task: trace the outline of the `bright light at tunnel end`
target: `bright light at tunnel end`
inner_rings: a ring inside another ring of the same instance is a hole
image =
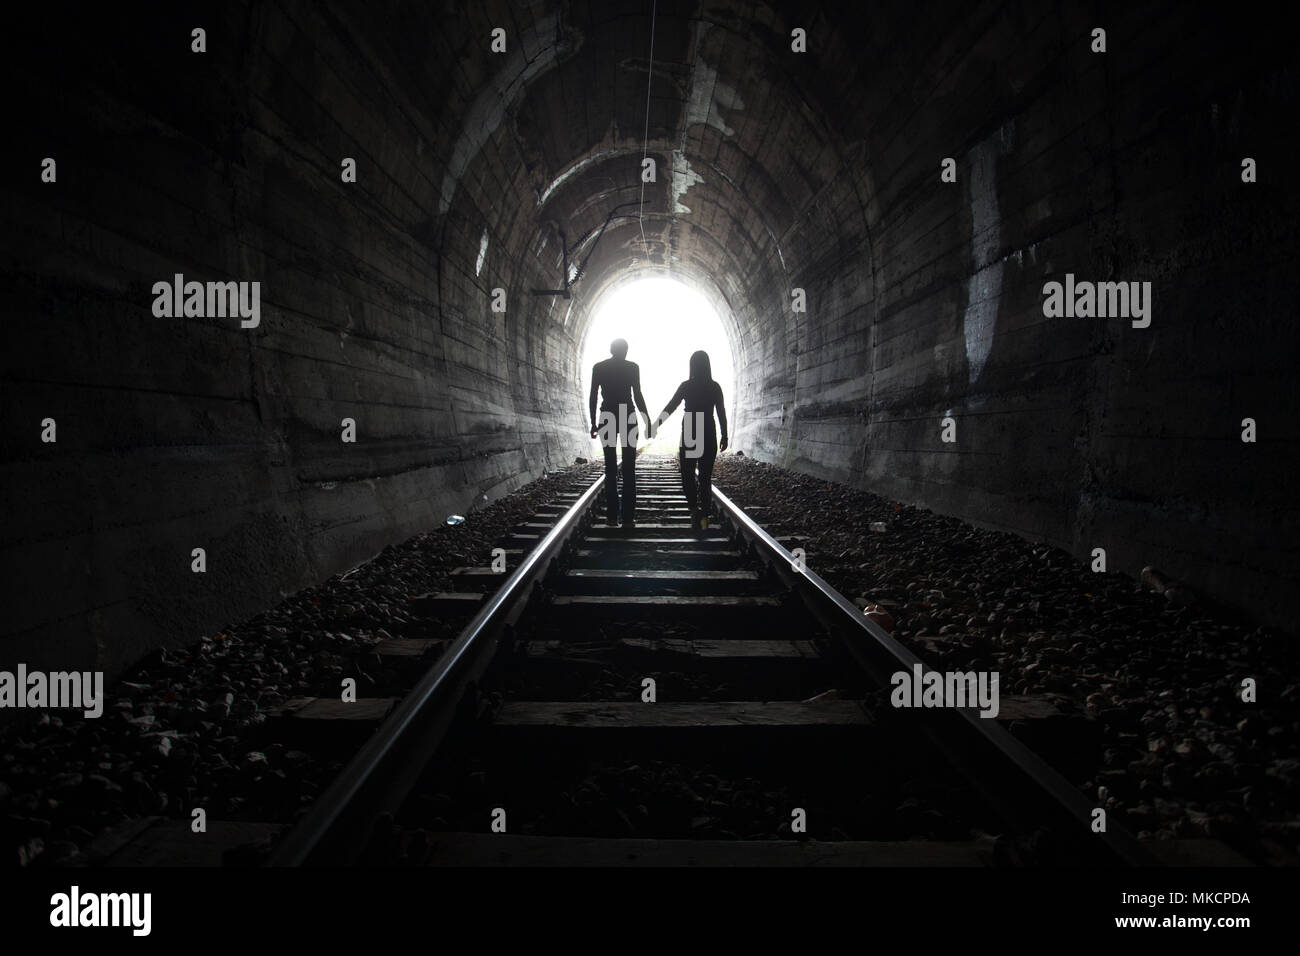
[[[664,276],[635,279],[606,293],[597,303],[595,315],[584,338],[581,387],[584,409],[590,389],[592,365],[610,356],[609,343],[620,337],[629,343],[628,359],[640,366],[642,389],[652,420],[658,416],[681,382],[688,378],[690,354],[701,349],[709,354],[713,377],[722,387],[728,418],[734,422],[735,394],[731,344],[722,321],[706,297],[680,280]],[[676,454],[679,445],[682,411],[680,407],[652,442],[642,433],[639,451],[643,454]],[[598,461],[601,456],[599,441],[591,443]]]

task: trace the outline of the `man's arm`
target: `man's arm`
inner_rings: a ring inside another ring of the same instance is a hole
[[[720,427],[720,440],[719,451],[725,451],[728,445],[728,426],[722,390],[720,385],[717,385],[716,409]]]
[[[654,428],[650,420],[650,415],[646,401],[641,390],[639,366],[634,364],[634,369],[632,386],[634,402],[636,406],[641,412],[645,419],[649,437],[653,437]]]
[[[596,437],[598,431],[597,427],[596,414],[599,386],[596,373],[596,367],[593,365],[589,403],[589,418],[591,427],[592,437]]]

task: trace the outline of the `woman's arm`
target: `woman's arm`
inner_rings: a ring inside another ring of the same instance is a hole
[[[654,432],[658,431],[659,426],[671,416],[684,399],[684,395],[685,383],[682,383],[678,388],[654,424],[652,430],[652,438]]]

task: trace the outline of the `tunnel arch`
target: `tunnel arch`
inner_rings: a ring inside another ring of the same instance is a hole
[[[83,10],[63,24],[56,4],[24,10],[13,33],[31,41],[7,64],[25,144],[14,156],[61,154],[58,189],[20,173],[7,180],[12,280],[14,382],[3,383],[15,435],[60,402],[82,416],[83,445],[20,455],[8,476],[33,504],[10,528],[6,548],[15,587],[68,607],[58,622],[23,608],[7,635],[31,662],[112,669],[135,652],[258,609],[478,501],[505,493],[585,452],[579,342],[603,291],[642,273],[668,269],[706,293],[732,333],[745,454],[1088,554],[1103,539],[1116,569],[1163,563],[1172,574],[1245,605],[1294,590],[1294,565],[1269,516],[1294,514],[1282,454],[1241,467],[1258,480],[1240,494],[1219,473],[1227,416],[1293,406],[1294,269],[1296,194],[1277,177],[1300,132],[1274,119],[1294,112],[1295,51],[1287,33],[1232,10],[1186,13],[1175,3],[1104,10],[985,0],[945,6],[721,0],[571,0],[282,5],[235,0],[212,10],[213,55],[166,58],[167,83],[157,83],[159,54],[191,29],[180,12],[119,16]],[[137,321],[151,283],[174,274],[261,281],[266,305],[259,329]],[[1101,323],[1044,321],[1041,286],[1065,274],[1154,283],[1159,312],[1148,335]],[[646,151],[666,174],[645,188],[643,249],[638,218],[613,222],[569,299],[533,293],[560,284],[559,230],[580,244],[618,204],[640,199],[639,158]],[[212,541],[213,567],[255,566],[200,592],[168,563],[177,532]],[[1093,55],[1086,39],[1102,14],[1122,55]],[[690,213],[676,211],[671,170],[677,155],[701,178],[677,194]],[[937,420],[951,410],[960,421],[961,450],[939,446]],[[180,490],[133,509],[131,489],[151,483]],[[341,453],[336,426],[354,417],[363,440]],[[85,503],[52,528],[29,516],[61,513],[67,500]],[[1243,189],[1241,157],[1258,157],[1261,179]],[[809,53],[789,52],[792,27],[807,29]],[[493,28],[507,30],[509,53],[490,52]],[[356,159],[356,181],[340,181],[340,158]],[[957,183],[939,180],[944,157],[956,159]],[[806,290],[808,312],[791,311],[791,289]]]
[[[565,26],[580,36],[566,57],[537,54],[548,62],[524,83],[497,82],[514,90],[502,125],[512,135],[465,166],[466,196],[477,190],[476,161],[498,164],[501,151],[518,151],[513,177],[517,205],[474,196],[512,254],[530,255],[543,276],[559,276],[559,244],[554,233],[562,226],[581,258],[612,207],[640,196],[639,165],[643,152],[658,160],[659,181],[645,187],[644,218],[612,222],[574,291],[578,303],[564,312],[566,334],[579,335],[589,303],[602,297],[606,283],[646,264],[679,270],[706,289],[732,330],[740,395],[754,421],[774,420],[777,406],[791,416],[799,401],[797,361],[808,320],[790,312],[789,292],[802,281],[810,297],[818,296],[816,269],[783,247],[809,233],[836,237],[839,258],[854,254],[869,265],[873,259],[864,206],[843,158],[854,147],[834,134],[835,125],[788,53],[788,27],[773,9],[763,6],[748,25],[727,5],[659,4],[647,140],[642,140],[647,54],[633,41],[650,39],[650,8],[625,3],[595,23],[568,16]],[[606,77],[605,88],[594,90],[581,118],[565,115],[574,90],[590,89],[589,76]],[[535,213],[526,239],[519,234],[526,194]],[[762,442],[774,448],[789,427],[778,420]],[[701,178],[680,190],[682,160]],[[529,316],[551,323],[555,310],[529,309]],[[858,217],[845,237],[844,215]],[[648,254],[639,241],[643,227],[650,246]],[[674,209],[675,194],[691,211]],[[720,98],[719,90],[746,90]],[[787,367],[772,375],[774,360]],[[856,320],[869,325],[869,313]]]
[[[1050,334],[1034,317],[1041,277],[1069,263],[1120,263],[1131,240],[1080,241],[1080,223],[1122,201],[1123,151],[1143,141],[1133,125],[1121,136],[1103,111],[1116,109],[1114,61],[1090,57],[1088,10],[1044,11],[1025,3],[978,3],[943,22],[909,4],[816,6],[659,2],[653,64],[647,62],[650,9],[643,3],[614,3],[592,17],[565,6],[570,47],[520,89],[488,163],[511,157],[504,207],[479,190],[475,201],[503,236],[520,272],[556,275],[559,247],[539,235],[541,220],[562,223],[569,237],[592,236],[612,206],[640,196],[636,165],[644,150],[666,171],[679,154],[701,178],[684,192],[690,214],[675,211],[670,174],[645,189],[644,228],[651,252],[640,247],[641,220],[611,223],[559,326],[570,353],[603,291],[647,269],[672,268],[706,291],[734,334],[738,418],[753,424],[749,453],[811,473],[860,485],[1085,551],[1091,536],[1118,534],[1132,491],[1115,484],[1115,499],[1098,506],[1096,470],[1085,461],[1111,442],[1100,433],[1112,398],[1081,400],[1089,381],[1115,382],[1111,349],[1096,330],[1077,327]],[[1163,92],[1189,116],[1209,99],[1234,100],[1228,71],[1187,83],[1176,78],[1223,58],[1227,36],[1255,44],[1230,23],[1210,17],[1190,37],[1133,23],[1134,43],[1155,62],[1167,47],[1197,52],[1174,68]],[[963,417],[982,456],[935,456],[931,424],[951,409]],[[1012,384],[1038,354],[1069,354],[1057,379]],[[998,236],[974,241],[984,222],[969,180],[1000,209]],[[1058,456],[1025,456],[1018,450],[1058,431],[1071,437]],[[949,196],[936,188],[940,158],[956,157],[963,177]],[[975,173],[990,139],[1015,128],[1017,141]],[[805,26],[816,56],[789,56],[789,31]],[[1151,250],[1169,242],[1153,225],[1125,224]],[[795,315],[788,305],[792,288],[805,289],[810,311]],[[1110,157],[1109,173],[1077,159],[1095,152]],[[531,310],[546,339],[556,311]],[[984,285],[976,278],[987,267],[1002,280]],[[652,66],[649,115],[645,114],[647,66]],[[1178,186],[1151,187],[1170,202]]]

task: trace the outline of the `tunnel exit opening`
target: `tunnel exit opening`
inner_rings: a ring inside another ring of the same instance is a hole
[[[661,275],[632,280],[611,290],[599,299],[582,345],[582,385],[584,397],[590,392],[592,365],[610,356],[610,342],[621,337],[629,343],[628,359],[640,366],[642,389],[652,420],[657,417],[689,372],[690,355],[699,349],[709,354],[713,378],[721,385],[728,415],[734,423],[735,385],[732,342],[720,317],[704,295],[679,280]],[[682,408],[671,417],[652,440],[642,433],[638,447],[641,454],[676,454],[680,440]],[[594,459],[601,459],[600,441],[591,441]]]

